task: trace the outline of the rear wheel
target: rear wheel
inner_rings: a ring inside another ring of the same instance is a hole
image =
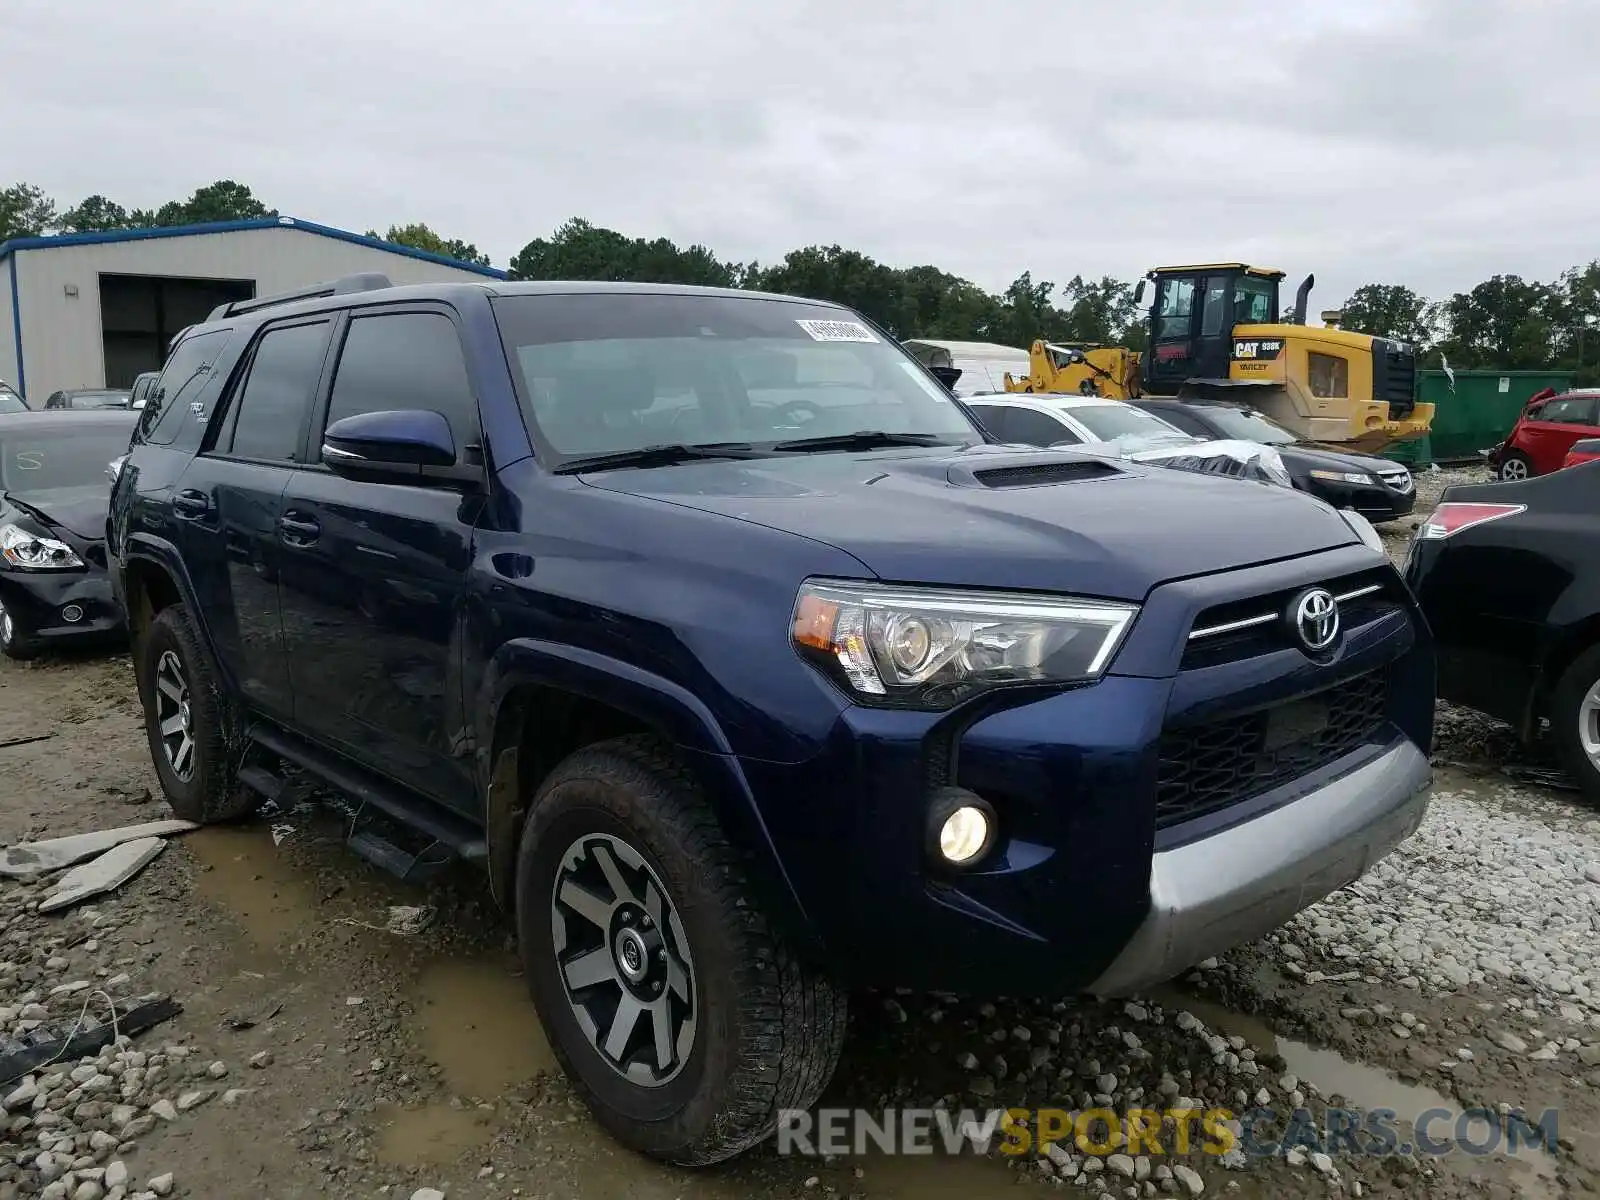
[[[153,763],[172,810],[179,818],[205,824],[235,820],[250,814],[260,803],[256,793],[238,786],[232,744],[237,723],[234,706],[219,685],[209,657],[183,605],[173,605],[161,611],[147,627],[139,647],[139,683]]]
[[[845,1031],[846,997],[824,975],[805,964],[769,925],[751,895],[743,862],[720,828],[697,784],[666,746],[651,737],[627,737],[581,749],[558,766],[537,791],[520,843],[516,897],[519,942],[533,998],[561,1065],[602,1125],[633,1150],[679,1164],[706,1164],[730,1158],[773,1132],[781,1110],[811,1106],[834,1071]]]
[[[1600,646],[1594,646],[1578,656],[1560,679],[1551,695],[1549,714],[1557,749],[1569,774],[1577,781],[1591,803],[1600,803]]]
[[[1507,452],[1502,459],[1498,471],[1498,479],[1508,482],[1526,480],[1535,474],[1531,459],[1522,452],[1513,450]]]

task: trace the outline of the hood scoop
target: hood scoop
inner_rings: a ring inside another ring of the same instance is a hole
[[[1124,473],[1119,466],[1105,459],[1051,454],[1009,456],[992,465],[978,466],[968,463],[953,464],[947,474],[947,481],[954,486],[999,489],[1024,488],[1115,477]]]

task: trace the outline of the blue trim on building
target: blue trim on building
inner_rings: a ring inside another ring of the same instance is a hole
[[[17,376],[15,391],[26,400],[26,381],[23,350],[20,294],[15,255],[9,259],[9,274],[13,315],[13,326]]]
[[[173,237],[215,234],[274,228],[289,228],[441,265],[450,266],[494,279],[507,279],[506,272],[367,236],[290,217],[265,218],[168,227],[65,234],[43,237],[16,238],[0,244],[0,260],[10,258],[14,277],[16,251],[39,250],[79,245],[90,245]]]

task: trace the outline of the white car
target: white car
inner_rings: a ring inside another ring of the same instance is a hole
[[[1288,487],[1293,484],[1278,452],[1266,444],[1239,440],[1207,440],[1194,437],[1157,416],[1121,401],[1065,394],[1004,393],[969,397],[964,403],[991,434],[1002,442],[1046,447],[1079,446],[1093,453],[1211,473],[1236,475]]]

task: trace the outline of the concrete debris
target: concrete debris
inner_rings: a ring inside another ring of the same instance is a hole
[[[194,823],[178,820],[164,820],[136,825],[67,836],[33,843],[23,843],[0,850],[0,875],[27,879],[68,867],[127,842],[188,832],[200,827]]]
[[[145,837],[121,843],[69,871],[58,880],[55,889],[41,901],[38,907],[40,912],[55,912],[117,888],[132,878],[159,855],[167,844],[161,837]]]

